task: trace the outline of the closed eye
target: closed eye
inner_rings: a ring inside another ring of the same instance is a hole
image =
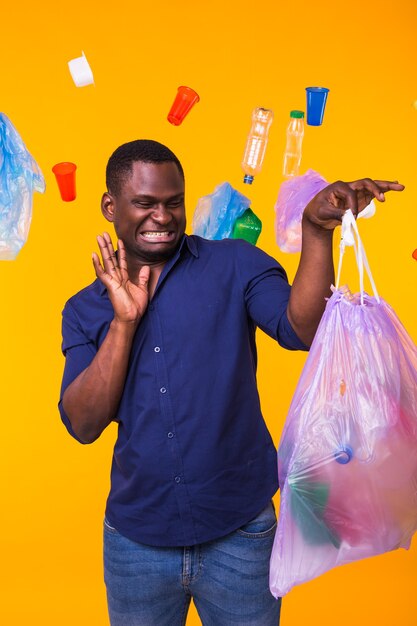
[[[151,208],[153,205],[153,203],[151,202],[138,201],[134,201],[133,204],[138,207],[143,208]]]

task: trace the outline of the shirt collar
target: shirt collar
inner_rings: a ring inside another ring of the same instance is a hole
[[[184,248],[187,247],[189,251],[195,258],[199,258],[198,246],[197,241],[195,237],[184,234],[177,252],[172,256],[176,256],[182,254]],[[99,287],[99,291],[100,297],[106,293],[107,289],[99,279],[97,280]],[[168,261],[168,262],[172,259],[169,259]]]
[[[183,241],[181,244],[180,248],[182,248],[185,242],[191,254],[197,258],[199,257],[197,241],[195,237],[184,234]]]

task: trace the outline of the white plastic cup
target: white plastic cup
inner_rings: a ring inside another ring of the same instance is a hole
[[[94,80],[92,71],[86,58],[84,52],[82,52],[82,56],[74,59],[68,62],[69,69],[74,82],[77,87],[81,87],[86,86],[90,84],[94,84]]]

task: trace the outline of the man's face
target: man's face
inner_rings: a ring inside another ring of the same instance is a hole
[[[175,162],[154,163],[133,162],[131,174],[123,181],[118,195],[104,194],[102,202],[102,210],[106,219],[113,222],[117,236],[124,242],[127,256],[143,264],[164,262],[173,255],[185,231],[186,222],[184,200],[184,181]]]

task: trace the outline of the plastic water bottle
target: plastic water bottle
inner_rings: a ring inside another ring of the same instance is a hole
[[[287,141],[284,156],[283,172],[284,176],[289,177],[298,176],[302,154],[302,144],[304,133],[304,111],[294,110],[290,112],[290,121],[287,130]]]
[[[262,229],[262,222],[249,207],[243,214],[243,215],[236,219],[233,227],[232,238],[235,239],[244,239],[255,246]]]
[[[247,139],[245,150],[242,162],[242,167],[244,174],[244,183],[252,184],[255,175],[261,171],[268,140],[269,129],[273,120],[273,110],[258,107],[253,110],[252,117],[252,126]]]

